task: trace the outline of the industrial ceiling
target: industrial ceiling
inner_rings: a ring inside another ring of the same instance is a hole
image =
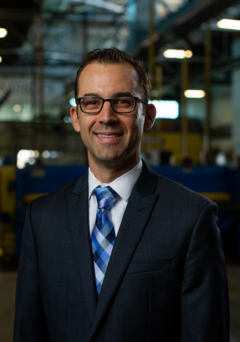
[[[40,103],[37,93],[41,91],[39,84],[45,82],[44,99],[47,104],[63,105],[73,94],[73,84],[76,71],[84,56],[88,51],[99,48],[117,47],[142,60],[147,70],[149,70],[149,6],[153,1],[145,0],[27,0],[21,3],[15,0],[2,0],[0,11],[1,26],[7,29],[8,33],[5,38],[0,39],[0,55],[2,59],[0,66],[0,76],[2,80],[0,87],[0,100],[6,98],[6,103],[13,104],[16,100],[13,95],[8,97],[8,91],[14,92],[20,79],[23,86],[26,82],[29,95],[24,98],[20,92],[18,102],[25,102],[25,106]],[[163,85],[162,96],[168,98],[177,98],[179,93],[181,73],[181,64],[179,60],[165,58],[162,53],[168,48],[179,48],[183,49],[187,46],[193,53],[193,57],[189,60],[191,80],[192,84],[200,84],[203,80],[206,29],[210,27],[211,35],[212,82],[229,84],[230,80],[229,73],[232,69],[240,66],[238,50],[239,32],[219,29],[216,24],[219,19],[225,18],[240,19],[240,8],[239,1],[229,0],[154,0],[154,24],[155,64],[161,66],[163,71]],[[50,82],[55,82],[55,94],[49,99],[49,89],[54,86]],[[50,108],[48,110],[55,113],[58,111]],[[24,114],[29,120],[34,117]],[[63,82],[63,86],[59,87],[59,81]],[[35,100],[30,99],[34,92]]]

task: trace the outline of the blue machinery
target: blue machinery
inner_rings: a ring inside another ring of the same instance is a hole
[[[161,166],[156,167],[151,168],[162,176],[167,177],[183,185],[192,190],[200,193],[218,203],[219,207],[219,227],[222,234],[225,251],[225,253],[233,254],[235,257],[240,258],[240,171],[223,167],[215,167],[217,166],[207,167],[196,166],[186,169],[181,167]],[[17,227],[17,253],[19,257],[26,208],[27,204],[32,200],[43,194],[47,194],[55,190],[69,182],[79,178],[87,171],[88,166],[43,166],[39,167],[28,167],[17,171],[17,187],[16,191],[17,203],[16,221]]]

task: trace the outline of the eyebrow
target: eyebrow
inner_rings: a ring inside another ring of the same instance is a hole
[[[119,93],[115,93],[114,92],[113,97],[123,97],[124,96],[125,97],[132,96],[134,95],[130,92],[117,92]]]
[[[89,96],[96,97],[100,97],[100,95],[96,93],[87,93],[82,96]]]
[[[128,97],[128,96],[132,97],[134,95],[130,92],[117,92],[119,93],[115,93],[111,96],[114,97]],[[102,97],[97,93],[87,93],[82,96],[85,96],[100,97]]]

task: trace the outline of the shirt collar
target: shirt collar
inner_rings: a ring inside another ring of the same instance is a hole
[[[101,183],[94,175],[89,168],[88,179],[89,190],[88,194],[90,199],[94,189],[99,186],[103,187],[110,186],[111,186],[112,189],[116,191],[119,196],[124,200],[127,201],[131,194],[133,188],[142,170],[142,160],[140,159],[139,163],[133,168],[129,171],[113,181],[112,183],[106,184]]]

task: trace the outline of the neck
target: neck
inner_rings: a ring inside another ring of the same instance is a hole
[[[129,171],[137,165],[140,159],[140,158],[133,160],[127,162],[122,165],[110,165],[95,163],[91,162],[89,157],[89,166],[91,170],[91,171],[94,175],[101,183],[105,183],[108,184],[112,182],[116,179],[118,178]]]

